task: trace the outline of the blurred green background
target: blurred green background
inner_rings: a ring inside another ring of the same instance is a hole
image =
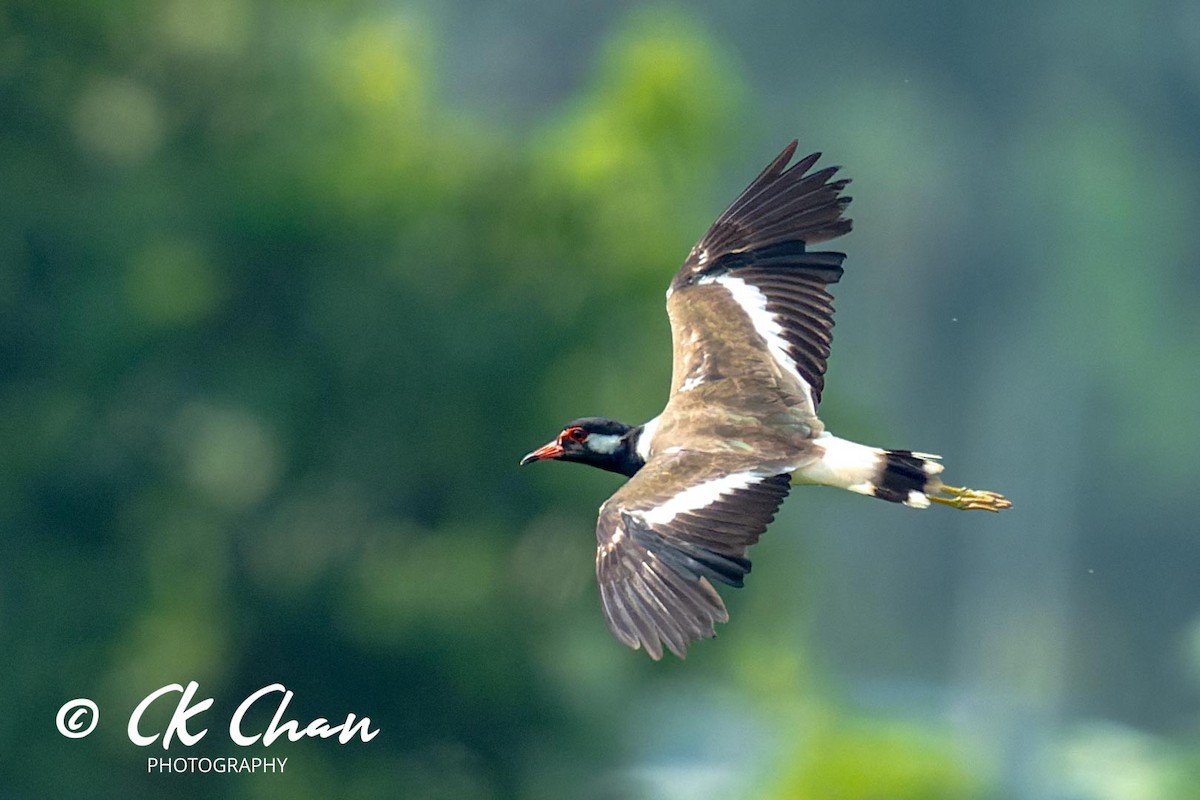
[[[598,1],[318,2],[3,0],[0,16],[0,797],[363,798],[716,798],[1168,800],[1200,797],[1200,455],[1200,7],[1193,2],[823,3],[716,0],[672,7]],[[605,630],[593,583],[594,511],[618,479],[561,464],[517,469],[517,460],[575,416],[598,413],[640,423],[664,403],[671,355],[662,292],[685,252],[722,207],[792,138],[846,167],[857,230],[834,245],[848,252],[823,416],[842,437],[944,454],[950,481],[1006,492],[1017,506],[1002,517],[909,510],[823,489],[797,489],[760,545],[747,589],[725,593],[734,620],[682,662],[626,651]],[[125,736],[129,711],[156,687],[195,680],[214,703],[203,742],[170,755],[289,757],[284,775],[146,775],[147,756]],[[241,698],[275,681],[296,692],[288,711],[302,720],[367,715],[382,732],[369,744],[317,740],[238,749],[223,727]],[[66,740],[53,727],[59,705],[81,695],[99,703],[101,724],[88,739]]]

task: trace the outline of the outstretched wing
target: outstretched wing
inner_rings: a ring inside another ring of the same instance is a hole
[[[844,253],[807,251],[807,245],[832,239],[851,230],[852,221],[841,217],[851,198],[839,196],[848,179],[832,180],[837,166],[809,172],[821,154],[812,154],[787,167],[798,145],[793,141],[741,194],[716,221],[691,252],[673,280],[667,296],[675,349],[672,392],[684,391],[742,370],[753,371],[768,365],[794,384],[815,417],[832,340],[833,302],[825,286],[840,280]]]
[[[642,648],[657,661],[663,654],[662,644],[682,659],[690,642],[715,635],[715,623],[728,621],[728,613],[712,581],[740,587],[751,566],[744,554],[771,522],[789,489],[789,467],[766,467],[732,456],[684,451],[655,457],[601,507],[597,529],[597,577],[605,616],[613,636],[634,649]]]

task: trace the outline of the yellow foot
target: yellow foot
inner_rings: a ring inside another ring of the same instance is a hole
[[[929,496],[930,501],[962,510],[984,510],[995,512],[1012,507],[1012,503],[1005,496],[990,491],[948,486],[943,485],[940,491],[950,497]]]

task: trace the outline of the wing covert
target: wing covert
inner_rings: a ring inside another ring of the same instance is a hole
[[[834,238],[851,230],[852,221],[841,216],[851,198],[839,195],[848,179],[831,180],[838,168],[830,167],[808,173],[821,154],[812,154],[787,167],[797,145],[793,141],[718,218],[693,249],[674,278],[667,296],[676,353],[673,393],[725,375],[706,368],[706,353],[710,363],[737,333],[768,353],[781,370],[801,388],[814,416],[823,390],[823,381],[832,341],[833,299],[826,287],[840,279],[844,254],[836,252],[809,252],[806,245]],[[705,292],[708,303],[722,306],[717,317],[693,310]],[[736,322],[715,322],[736,315],[743,319],[740,332]]]
[[[744,554],[771,522],[790,487],[789,470],[731,462],[729,455],[682,452],[654,458],[602,507],[597,526],[597,576],[605,618],[614,636],[633,649],[643,648],[656,660],[662,657],[663,644],[682,659],[690,642],[715,635],[715,623],[728,621],[728,614],[713,582],[740,587],[751,566]],[[688,476],[687,486],[679,484],[681,476]]]

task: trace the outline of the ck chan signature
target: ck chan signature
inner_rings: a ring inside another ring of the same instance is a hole
[[[269,746],[282,737],[294,742],[304,738],[335,738],[344,745],[356,740],[369,743],[381,730],[371,727],[371,718],[350,713],[335,724],[321,716],[305,724],[288,718],[287,709],[294,695],[280,683],[274,683],[252,693],[238,706],[227,724],[230,741],[240,746],[250,746],[260,742],[264,746]],[[160,740],[164,750],[168,750],[176,738],[185,748],[196,744],[209,732],[207,727],[201,728],[203,714],[214,704],[212,697],[196,701],[199,684],[192,680],[186,688],[177,683],[164,686],[146,696],[135,708],[128,719],[127,734],[132,743],[145,748]],[[77,698],[64,704],[58,711],[56,723],[61,734],[70,738],[81,738],[94,730],[99,720],[99,707],[88,698]],[[163,731],[149,731],[144,728],[142,718],[149,708],[161,699],[174,694],[180,695],[175,708]],[[273,717],[264,729],[259,730],[245,722],[248,712],[258,703],[265,703],[276,702]],[[282,695],[278,698],[268,699],[273,695]]]

